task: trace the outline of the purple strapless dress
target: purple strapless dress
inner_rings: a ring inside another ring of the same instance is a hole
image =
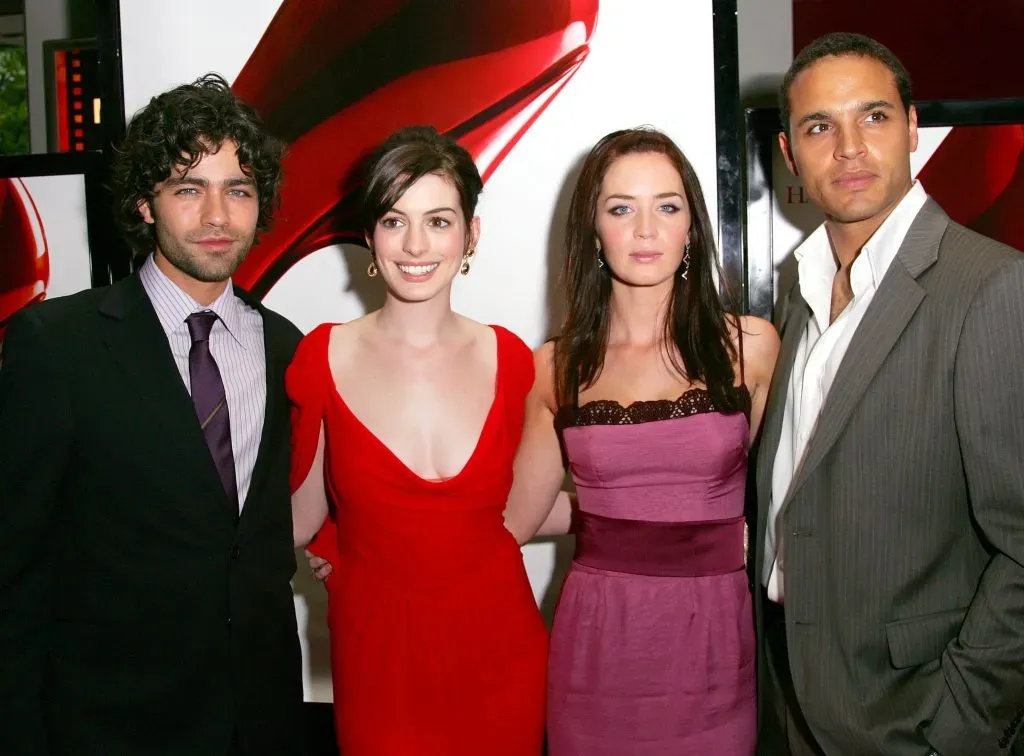
[[[756,736],[755,645],[750,591],[743,561],[743,520],[749,426],[745,411],[722,414],[703,389],[692,389],[675,401],[638,402],[626,407],[607,401],[591,402],[564,416],[562,435],[578,493],[580,516],[575,559],[564,584],[554,619],[549,660],[548,735],[550,756],[679,756],[683,755],[748,756],[754,753]],[[749,397],[741,387],[745,406],[749,408]]]

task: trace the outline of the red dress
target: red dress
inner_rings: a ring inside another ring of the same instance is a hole
[[[518,545],[503,525],[502,513],[512,481],[512,462],[521,436],[526,397],[533,380],[532,354],[522,341],[507,330],[495,326],[498,354],[495,398],[474,451],[460,474],[440,483],[417,476],[357,419],[339,395],[326,358],[331,324],[323,324],[304,337],[286,376],[293,426],[292,491],[306,478],[314,457],[321,420],[326,434],[324,473],[332,514],[309,549],[331,561],[334,570],[326,582],[337,736],[342,756],[539,756],[542,747],[545,705],[547,634],[533,596]]]

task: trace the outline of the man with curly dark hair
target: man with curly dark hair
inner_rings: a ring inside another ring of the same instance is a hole
[[[301,668],[290,580],[294,570],[289,484],[289,420],[283,378],[301,332],[232,284],[230,278],[274,213],[283,145],[268,135],[254,111],[235,97],[222,77],[209,75],[156,97],[132,119],[112,171],[118,223],[139,261],[137,273],[112,285],[27,307],[9,322],[0,377],[0,723],[0,753],[28,756],[90,756],[167,754],[280,756],[301,753]]]

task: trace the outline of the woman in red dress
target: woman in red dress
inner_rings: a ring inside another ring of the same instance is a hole
[[[522,431],[525,399],[534,378],[531,352],[520,339],[500,327],[481,325],[451,311],[450,288],[456,273],[467,274],[480,231],[474,207],[483,183],[468,152],[429,127],[411,127],[397,132],[379,148],[368,168],[363,208],[365,237],[370,249],[368,275],[381,277],[388,290],[383,308],[344,325],[321,324],[304,338],[286,375],[293,408],[293,513],[296,543],[328,559],[334,568],[327,582],[336,729],[343,756],[537,756],[542,749],[547,636],[530,587],[518,545],[503,523],[503,511],[512,481],[512,463]]]

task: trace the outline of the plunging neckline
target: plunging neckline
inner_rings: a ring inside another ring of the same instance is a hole
[[[333,327],[328,333],[327,348],[324,352],[325,365],[332,393],[341,408],[367,436],[409,475],[424,485],[441,487],[448,485],[461,478],[469,469],[479,454],[486,435],[492,423],[500,399],[502,368],[502,359],[501,336],[496,326],[488,325],[495,337],[495,358],[494,394],[472,451],[460,470],[450,477],[439,479],[424,478],[414,470],[403,460],[378,436],[359,417],[343,398],[330,367],[330,344]]]

